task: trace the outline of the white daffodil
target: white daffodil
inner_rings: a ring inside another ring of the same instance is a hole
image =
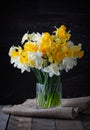
[[[44,68],[43,71],[49,73],[49,75],[51,78],[54,74],[55,75],[59,76],[60,74],[58,65],[57,65],[53,63],[52,64]]]
[[[12,47],[10,47],[8,55],[11,56],[12,56],[12,51],[16,50],[18,48],[16,46],[12,45]]]
[[[33,33],[31,40],[32,41],[39,44],[41,40],[42,35],[41,34],[37,32],[38,33]]]
[[[74,45],[75,44],[71,41],[68,41],[67,43],[70,48],[72,48]]]
[[[28,32],[24,34],[21,41],[22,45],[25,41],[26,39],[27,41],[29,36]]]
[[[61,64],[60,65],[60,70],[61,70],[65,69],[66,71],[67,72],[75,66],[77,65],[77,60],[74,58],[64,58]]]
[[[34,32],[30,34],[28,34],[28,32],[24,34],[21,41],[22,45],[27,39],[27,41],[34,42],[39,44],[41,40],[42,35],[41,34],[37,32],[38,33],[34,33]]]
[[[78,44],[79,50],[81,50],[81,45],[82,47],[81,43]]]
[[[28,53],[29,57],[29,61],[30,60],[34,61],[34,67],[37,69],[41,69],[43,64],[42,53],[41,54],[38,50],[38,52],[30,52]]]
[[[19,69],[21,69],[21,73],[23,73],[25,71],[30,72],[30,67],[26,65],[21,63],[20,61],[20,57],[18,56],[14,58],[11,58],[11,64],[13,64],[15,68],[16,67]]]

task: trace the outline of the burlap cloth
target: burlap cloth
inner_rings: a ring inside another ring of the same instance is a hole
[[[37,109],[36,106],[36,99],[27,99],[24,103],[20,104],[14,105],[11,107],[5,107],[1,110],[6,114],[10,114],[19,116],[30,117],[37,117],[50,118],[54,118],[69,119],[75,119],[75,117],[77,117],[80,111],[81,112],[86,113],[88,109],[89,111],[90,109],[90,96],[86,96],[88,97],[80,97],[74,98],[62,99],[62,103],[61,107],[52,108],[46,109]]]

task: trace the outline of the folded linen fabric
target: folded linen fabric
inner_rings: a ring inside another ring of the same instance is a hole
[[[10,114],[20,116],[36,117],[54,118],[69,119],[75,119],[75,117],[77,117],[79,112],[82,112],[88,108],[90,108],[90,96],[88,96],[86,97],[70,98],[66,99],[62,99],[62,103],[61,107],[58,107],[46,109],[37,109],[36,104],[36,99],[27,99],[24,103],[12,106],[13,107],[5,107],[1,110],[6,114]]]

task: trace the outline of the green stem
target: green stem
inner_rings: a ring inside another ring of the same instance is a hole
[[[38,106],[42,108],[46,108],[55,107],[60,105],[60,101],[62,93],[61,89],[60,91],[61,87],[60,89],[61,85],[61,80],[60,76],[58,76],[48,77],[50,76],[46,73],[43,74],[44,77],[43,82],[44,80],[43,84],[37,84],[40,85],[40,89],[38,94],[37,92],[37,100]]]

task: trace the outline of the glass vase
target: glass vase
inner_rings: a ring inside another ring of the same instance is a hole
[[[62,91],[62,85],[60,76],[53,76],[55,77],[51,77],[48,79],[47,80],[46,84],[36,83],[36,98],[37,108],[49,108],[61,106]]]

